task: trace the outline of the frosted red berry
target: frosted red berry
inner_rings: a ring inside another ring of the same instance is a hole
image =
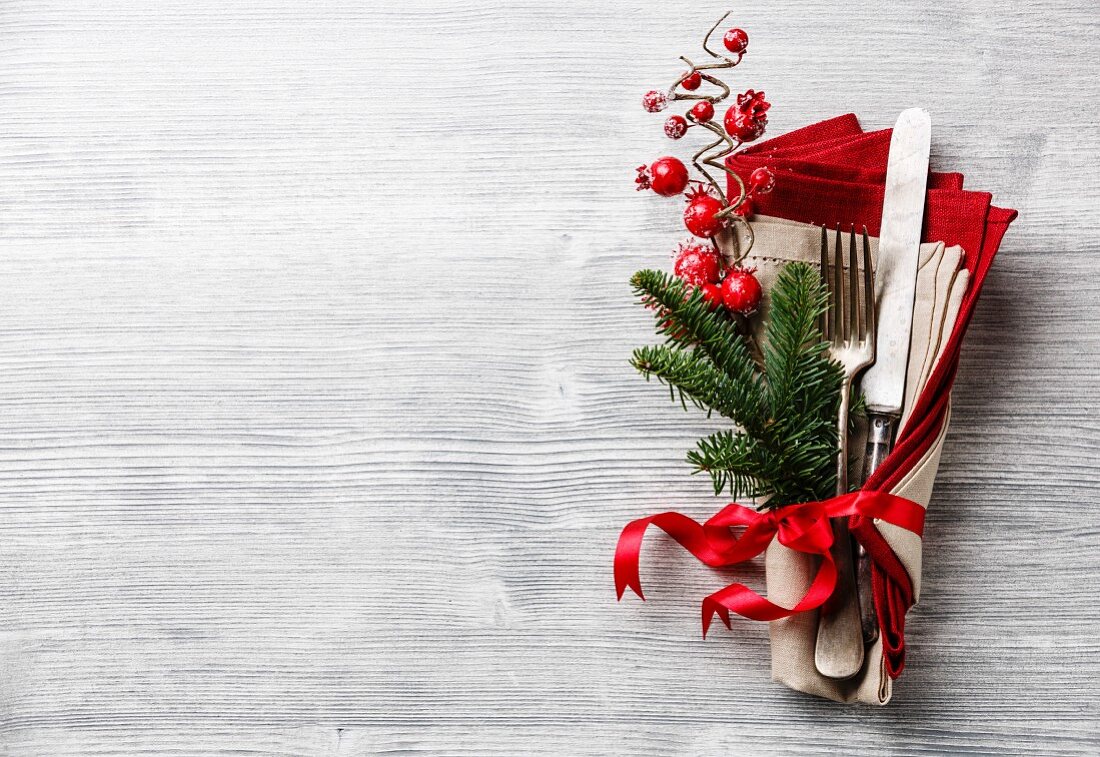
[[[730,107],[724,116],[724,125],[727,133],[732,137],[742,142],[749,142],[759,138],[764,133],[767,123],[767,111],[770,107],[763,92],[757,92],[751,89],[737,96],[736,104]]]
[[[693,119],[701,124],[709,121],[714,117],[714,108],[712,103],[707,100],[701,100],[693,106],[689,112]]]
[[[676,276],[687,283],[699,286],[706,284],[714,285],[720,280],[721,270],[721,260],[713,248],[707,245],[698,243],[690,243],[680,247],[673,269]]]
[[[762,136],[765,130],[765,124],[757,121],[753,121],[740,117],[732,119],[727,118],[725,122],[726,130],[729,135],[742,142],[750,142],[755,140]]]
[[[727,50],[734,54],[738,55],[742,54],[746,51],[748,43],[748,35],[744,30],[737,28],[732,28],[727,31],[723,38],[723,43]]]
[[[643,97],[642,102],[646,111],[651,112],[659,112],[663,110],[667,107],[667,98],[664,93],[656,90],[648,91]]]
[[[693,71],[685,77],[680,83],[683,88],[690,91],[694,91],[700,87],[702,80],[701,74],[697,71]]]
[[[768,167],[761,167],[754,170],[750,176],[749,186],[752,193],[757,194],[765,194],[771,192],[775,185],[775,175]]]
[[[664,132],[670,139],[679,139],[684,136],[688,128],[688,122],[684,117],[677,115],[673,115],[668,118],[664,125]]]
[[[672,196],[682,193],[687,186],[689,178],[687,168],[678,158],[666,156],[656,160],[649,167],[643,166],[639,167],[636,182],[639,190],[650,189],[663,196]]]
[[[702,284],[700,288],[702,292],[704,300],[712,311],[717,310],[724,305],[722,291],[720,286],[712,283]]]
[[[725,219],[717,217],[724,208],[723,202],[702,188],[698,188],[689,195],[687,206],[684,211],[684,221],[686,227],[693,235],[704,238],[710,238],[722,231],[725,226]]]
[[[729,269],[721,284],[723,305],[732,312],[747,316],[752,314],[758,309],[762,294],[762,290],[759,282],[755,276],[755,269],[746,269],[739,267]]]

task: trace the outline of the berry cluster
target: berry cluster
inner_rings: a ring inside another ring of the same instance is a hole
[[[741,145],[759,139],[767,127],[769,103],[762,92],[750,89],[737,96],[735,104],[727,109],[721,123],[714,123],[715,104],[730,96],[729,87],[712,73],[717,69],[732,68],[740,63],[748,49],[749,35],[740,29],[729,29],[722,39],[728,55],[718,54],[710,48],[711,38],[728,13],[706,33],[702,48],[712,58],[711,62],[697,64],[681,56],[689,68],[676,79],[668,91],[650,90],[641,98],[642,106],[651,113],[667,109],[670,102],[689,100],[695,103],[683,116],[676,114],[664,121],[664,134],[673,140],[680,140],[690,129],[701,128],[713,133],[717,139],[692,156],[692,163],[709,185],[705,189],[702,181],[687,196],[687,208],[684,212],[684,222],[689,230],[698,237],[711,239],[751,211],[751,196],[768,192],[774,184],[774,178],[768,168],[761,168],[751,177],[748,187],[725,163],[725,159]],[[667,154],[649,165],[638,166],[637,189],[650,189],[667,198],[682,194],[690,182],[687,168],[680,159]],[[740,190],[737,198],[730,198],[708,170],[714,167],[734,178]],[[705,83],[719,89],[712,94],[694,94]]]
[[[704,298],[713,311],[723,306],[732,313],[748,316],[757,311],[762,293],[761,287],[754,274],[756,269],[747,269],[737,265],[730,267],[725,266],[721,255],[705,244],[694,242],[681,245],[674,264],[674,274],[686,283],[701,290]]]
[[[675,156],[665,156],[637,169],[636,185],[639,190],[651,189],[657,194],[668,197],[686,194],[687,204],[682,215],[685,226],[693,236],[710,240],[713,250],[699,243],[680,247],[675,273],[688,283],[702,288],[708,302],[743,315],[755,311],[760,299],[760,287],[752,272],[735,265],[747,254],[752,238],[752,230],[745,217],[752,214],[753,197],[772,191],[776,176],[766,167],[755,169],[746,184],[726,163],[726,159],[742,145],[759,139],[766,129],[769,105],[763,93],[750,89],[738,95],[719,123],[715,122],[715,105],[730,96],[731,89],[713,74],[715,70],[732,68],[740,63],[748,48],[748,34],[740,28],[730,28],[721,39],[728,54],[720,54],[709,48],[711,38],[728,13],[708,31],[702,46],[713,60],[699,65],[681,56],[689,69],[679,76],[668,91],[653,90],[643,95],[643,107],[650,112],[661,112],[675,101],[690,101],[694,103],[684,115],[670,115],[664,124],[664,132],[670,139],[679,140],[692,128],[702,128],[715,136],[710,143],[692,156],[691,164],[706,179],[692,181],[687,165]],[[742,226],[749,245],[740,245],[734,267],[725,269],[716,238],[736,224]],[[731,197],[707,169],[719,169],[728,175],[739,190],[736,197]],[[695,94],[705,83],[718,87],[718,92]]]

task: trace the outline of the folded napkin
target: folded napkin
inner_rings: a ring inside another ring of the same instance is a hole
[[[963,190],[964,179],[961,173],[931,173],[929,179],[922,240],[961,248],[965,274],[945,290],[948,305],[937,334],[933,317],[916,313],[929,325],[921,365],[917,395],[908,397],[905,417],[891,454],[864,486],[866,490],[914,491],[903,495],[926,504],[949,414],[949,395],[958,364],[961,343],[995,253],[1017,211],[993,207],[990,193]],[[753,200],[754,210],[759,215],[833,227],[866,226],[871,234],[878,235],[891,130],[863,133],[855,116],[849,113],[757,144],[729,158],[728,166],[746,180],[755,168],[767,165],[778,177],[774,191]],[[904,666],[904,619],[919,590],[919,564],[907,566],[899,538],[886,523],[879,527],[868,520],[855,515],[849,524],[854,536],[873,556],[873,587],[881,635],[871,654],[872,662],[881,654],[882,667],[889,678],[897,678]],[[830,691],[812,692],[833,698],[885,702],[889,697],[889,684],[882,684],[873,697],[865,689],[860,693]]]
[[[969,283],[969,273],[962,265],[964,254],[960,246],[947,247],[941,243],[922,243],[919,254],[911,348],[901,426],[907,421],[909,412],[926,383],[956,320]],[[754,337],[762,340],[768,319],[769,293],[784,265],[794,261],[803,261],[818,269],[820,258],[820,227],[758,214],[753,219],[755,242],[744,264],[756,268],[756,275],[764,290],[759,316],[751,321]],[[879,241],[877,237],[869,237],[873,270],[877,266]],[[863,267],[860,259],[857,271],[862,272]],[[847,228],[842,238],[847,245]],[[829,233],[830,244],[833,240],[833,232]]]
[[[969,273],[961,267],[963,255],[960,246],[945,247],[944,243],[924,243],[919,252],[915,307],[904,408],[912,407],[930,377],[956,321],[969,281]],[[814,610],[770,623],[773,679],[797,689],[836,700],[884,704],[892,694],[892,682],[884,663],[880,640],[868,654],[862,672],[851,680],[837,681],[818,674],[814,662],[818,613]],[[818,266],[820,258],[820,229],[816,226],[757,215],[753,223],[756,240],[746,262],[755,267],[765,292],[759,315],[753,320],[754,336],[760,339],[768,321],[769,303],[767,294],[783,266],[796,260]],[[818,558],[782,546],[775,540],[766,555],[768,597],[782,605],[791,607],[807,592],[815,574]],[[929,450],[917,471],[890,491],[927,507],[939,458],[939,442]],[[884,523],[879,525],[918,590],[921,565],[921,539],[911,532]],[[872,266],[878,265],[878,238],[870,239]],[[866,440],[858,435],[851,440],[852,450],[862,450]],[[860,475],[861,455],[855,455],[853,477]]]

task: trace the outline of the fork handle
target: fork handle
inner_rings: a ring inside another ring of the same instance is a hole
[[[820,674],[829,678],[843,680],[857,675],[863,666],[865,650],[861,630],[861,618],[857,595],[856,577],[852,554],[852,541],[850,537],[846,518],[835,518],[830,521],[835,539],[831,549],[837,572],[837,580],[833,595],[821,608],[815,644],[815,666]]]
[[[838,415],[838,442],[839,452],[837,456],[836,483],[836,493],[839,495],[848,493],[849,488],[848,479],[849,458],[848,451],[848,432],[850,399],[852,382],[851,377],[846,377],[841,386],[840,407]]]
[[[832,597],[821,607],[815,645],[815,666],[822,675],[835,679],[846,679],[855,676],[862,668],[864,657],[864,646],[862,640],[860,609],[858,604],[855,567],[853,563],[852,544],[846,518],[833,518],[831,522],[834,539],[831,551],[837,571],[837,582]],[[852,378],[846,377],[841,386],[841,403],[838,415],[838,445],[836,494],[843,494],[848,492],[848,456],[847,431]]]
[[[870,413],[867,443],[863,468],[863,480],[868,479],[887,457],[892,449],[896,422],[898,417],[890,414]],[[862,633],[865,644],[872,644],[877,638],[879,631],[873,599],[873,592],[871,574],[871,558],[861,545],[858,548],[857,567],[856,571]]]

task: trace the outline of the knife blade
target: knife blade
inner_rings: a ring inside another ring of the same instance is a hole
[[[891,450],[904,399],[913,316],[918,261],[927,183],[931,133],[930,115],[923,109],[911,108],[900,113],[891,136],[875,278],[877,315],[876,361],[862,376],[861,388],[868,412],[869,431],[863,469],[864,480],[874,472]],[[861,547],[857,570],[862,622],[865,642],[872,643],[879,632],[874,614],[869,558]]]
[[[931,124],[928,112],[915,107],[901,113],[893,130],[889,154],[875,278],[878,325],[875,363],[864,373],[861,385],[868,412],[881,415],[900,416],[904,396],[912,325],[916,278],[928,169]]]

